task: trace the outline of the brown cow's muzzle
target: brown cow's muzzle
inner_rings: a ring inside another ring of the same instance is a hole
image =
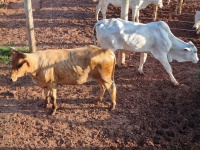
[[[12,74],[10,80],[13,82],[17,81],[18,78],[13,76]]]

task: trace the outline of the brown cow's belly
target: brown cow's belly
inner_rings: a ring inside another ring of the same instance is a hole
[[[35,84],[43,88],[45,88],[49,86],[51,84],[56,83],[57,85],[61,85],[65,84],[70,85],[76,85],[85,83],[90,81],[94,81],[93,78],[86,76],[80,76],[82,77],[71,79],[73,78],[69,79],[62,79],[55,81],[51,81],[47,82],[43,81],[42,80],[35,77],[34,79],[32,76],[32,80],[34,83]]]
[[[90,77],[86,76],[80,76],[82,77],[72,79],[72,77],[69,81],[69,79],[65,79],[57,81],[56,83],[59,85],[65,84],[72,85],[77,85],[85,83],[90,81],[94,81],[94,79]]]
[[[48,83],[40,81],[36,79],[32,78],[33,83],[43,88],[48,87]]]

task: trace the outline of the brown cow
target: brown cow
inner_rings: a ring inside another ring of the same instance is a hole
[[[51,98],[53,101],[53,109],[52,114],[54,115],[56,111],[57,107],[56,98],[56,91],[57,85],[67,84],[74,85],[81,84],[90,81],[97,81],[100,86],[100,91],[99,100],[101,101],[103,97],[105,90],[107,89],[111,97],[112,103],[111,110],[115,109],[116,101],[116,86],[114,81],[114,77],[115,63],[116,62],[115,55],[111,50],[103,49],[99,48],[95,46],[90,46],[86,47],[71,49],[66,49],[38,51],[34,53],[22,53],[16,50],[10,53],[12,57],[12,68],[11,79],[13,82],[17,81],[18,77],[21,77],[27,74],[32,78],[33,82],[44,89],[45,96],[47,107],[50,102]]]

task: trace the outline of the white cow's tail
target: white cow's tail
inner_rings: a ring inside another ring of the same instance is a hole
[[[102,21],[105,22],[102,20],[99,21],[95,24],[93,28],[94,32],[94,45],[99,46],[100,48],[100,44],[98,43],[96,31],[98,30],[99,25],[101,25]]]

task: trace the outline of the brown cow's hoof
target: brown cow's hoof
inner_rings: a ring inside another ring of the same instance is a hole
[[[115,108],[115,106],[112,106],[108,109],[111,111],[113,111]]]
[[[54,109],[53,111],[51,111],[50,115],[54,116],[56,112]]]
[[[47,105],[46,103],[45,108],[52,108],[50,103],[48,104]]]

